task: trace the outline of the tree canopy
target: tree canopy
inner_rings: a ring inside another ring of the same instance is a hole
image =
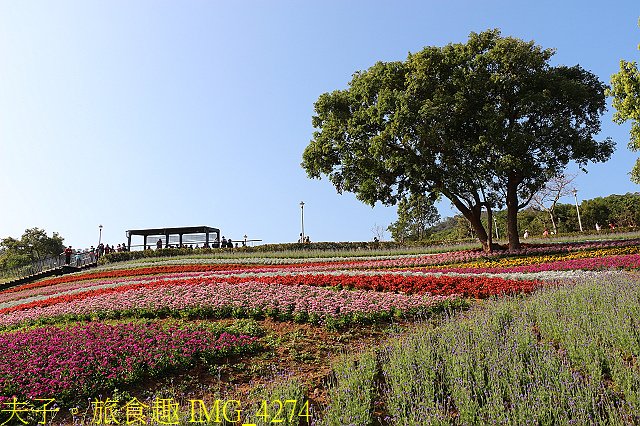
[[[321,94],[316,103],[312,123],[316,130],[303,155],[302,165],[311,179],[327,175],[339,193],[344,191],[353,192],[359,200],[372,205],[379,201],[390,206],[409,194],[444,195],[468,219],[485,249],[491,249],[491,237],[480,220],[483,207],[488,210],[507,205],[509,248],[519,248],[517,213],[550,178],[561,173],[571,160],[583,167],[590,161],[605,161],[612,155],[614,144],[609,138],[599,142],[592,137],[600,131],[600,117],[605,108],[605,86],[596,76],[580,67],[550,66],[549,61],[554,52],[515,38],[501,36],[499,30],[490,30],[479,34],[471,33],[467,42],[427,48],[409,55],[405,62],[378,62],[367,70],[355,73],[347,89]]]
[[[611,88],[608,93],[614,98],[612,104],[616,111],[613,117],[615,123],[621,124],[627,121],[631,121],[630,138],[628,146],[632,151],[636,151],[640,150],[640,71],[635,61],[631,62],[620,60],[620,71],[611,77]],[[636,163],[630,174],[632,182],[640,184],[640,158]],[[640,44],[638,47],[640,51]]]
[[[45,231],[36,227],[26,230],[19,240],[12,237],[7,237],[0,240],[0,268],[7,269],[22,266],[45,258],[51,256],[59,255],[64,249],[63,239],[58,233],[54,232],[50,238]]]

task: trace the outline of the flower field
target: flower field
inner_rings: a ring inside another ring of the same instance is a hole
[[[126,389],[127,395],[145,398],[167,391],[167,383],[194,376],[203,398],[224,395],[253,401],[260,397],[251,388],[272,380],[274,365],[290,376],[305,370],[302,383],[286,377],[281,387],[310,403],[310,415],[288,421],[319,424],[481,424],[487,422],[510,424],[540,420],[542,424],[580,424],[584,419],[613,424],[634,424],[640,384],[635,357],[640,356],[640,329],[629,300],[640,300],[634,293],[640,266],[640,239],[526,247],[522,251],[487,254],[476,250],[420,255],[378,255],[364,252],[361,257],[259,258],[215,259],[204,254],[183,259],[162,258],[107,264],[90,271],[42,280],[0,291],[0,403],[54,399],[65,407],[91,408],[86,401]],[[617,312],[604,314],[590,305],[587,317],[572,318],[582,309],[572,291],[591,292],[591,300],[598,300],[597,285],[604,286],[612,300],[594,302]],[[333,364],[335,381],[320,380],[335,356],[358,347],[361,368],[341,367],[350,357]],[[563,300],[575,300],[574,310],[564,311]],[[232,387],[233,375],[239,376],[244,390]],[[606,331],[587,333],[589,321]],[[268,422],[265,406],[263,419],[244,417],[252,423]],[[186,396],[171,387],[174,396],[186,404]],[[464,319],[456,320],[456,312],[470,308]],[[559,382],[541,378],[549,373]],[[426,329],[417,334],[409,332],[417,327]],[[342,393],[343,387],[362,391]],[[583,334],[592,340],[584,347]],[[611,288],[621,288],[618,299]],[[63,424],[72,417],[59,415]]]

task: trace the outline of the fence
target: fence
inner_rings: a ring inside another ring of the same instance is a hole
[[[51,256],[27,265],[8,269],[0,270],[0,281],[7,281],[21,278],[40,273],[49,270],[60,268],[66,264],[66,258],[64,254],[59,254],[61,255]],[[87,252],[79,252],[71,255],[68,265],[74,267],[81,268],[87,265],[96,263],[97,258],[95,253]]]

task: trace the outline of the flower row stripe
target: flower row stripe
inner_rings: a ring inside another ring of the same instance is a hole
[[[302,275],[249,277],[216,277],[214,281],[235,284],[251,281],[258,281],[264,285],[282,285],[293,286],[306,285],[326,287],[345,287],[363,290],[371,290],[376,291],[442,295],[460,294],[466,297],[485,298],[493,295],[529,292],[543,285],[540,281],[532,281],[506,280],[500,278],[434,275],[424,275],[408,276],[392,274],[370,275],[358,275],[300,274]],[[162,280],[120,286],[115,288],[104,288],[86,291],[81,293],[56,296],[43,300],[38,300],[15,306],[0,309],[1,314],[34,307],[42,307],[91,297],[141,288],[171,287],[181,285],[197,286],[209,283],[214,279],[198,277],[190,279],[168,281]]]
[[[408,294],[381,293],[362,290],[336,290],[328,288],[307,286],[267,286],[258,282],[245,282],[240,284],[218,283],[209,283],[196,286],[185,284],[172,287],[141,287],[125,291],[93,295],[85,298],[69,297],[64,303],[42,306],[35,306],[22,310],[0,315],[0,325],[5,327],[45,318],[93,316],[101,312],[120,312],[129,311],[128,316],[134,315],[138,311],[143,310],[148,313],[167,312],[192,312],[197,317],[215,317],[222,318],[250,312],[263,312],[263,315],[276,309],[287,310],[291,315],[304,314],[308,317],[314,316],[320,319],[327,318],[337,318],[358,313],[373,315],[387,315],[397,310],[408,316],[447,300],[454,300],[456,296],[433,296],[425,294],[406,295]]]
[[[450,272],[467,273],[530,273],[546,271],[577,270],[630,269],[640,269],[640,254],[632,254],[628,255],[612,256],[597,258],[585,258],[554,261],[546,263],[512,266],[485,266],[481,264],[464,266],[421,267],[417,268],[403,269],[406,270],[428,272],[439,272],[446,273]]]

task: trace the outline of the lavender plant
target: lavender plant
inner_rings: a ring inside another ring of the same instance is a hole
[[[384,394],[389,424],[413,425],[428,424],[501,424],[510,425],[533,424],[635,424],[639,422],[638,389],[640,381],[636,360],[640,350],[640,330],[637,319],[640,312],[640,283],[637,276],[614,274],[602,274],[599,279],[587,279],[573,286],[541,290],[529,299],[513,298],[488,302],[486,309],[478,309],[464,318],[453,318],[437,328],[427,327],[388,346],[384,353]]]
[[[325,411],[320,425],[366,425],[371,424],[374,392],[374,380],[377,370],[376,355],[370,352],[365,352],[356,358],[350,357],[343,357],[340,362],[334,365],[333,371],[335,375],[335,381],[329,390],[330,403]]]

